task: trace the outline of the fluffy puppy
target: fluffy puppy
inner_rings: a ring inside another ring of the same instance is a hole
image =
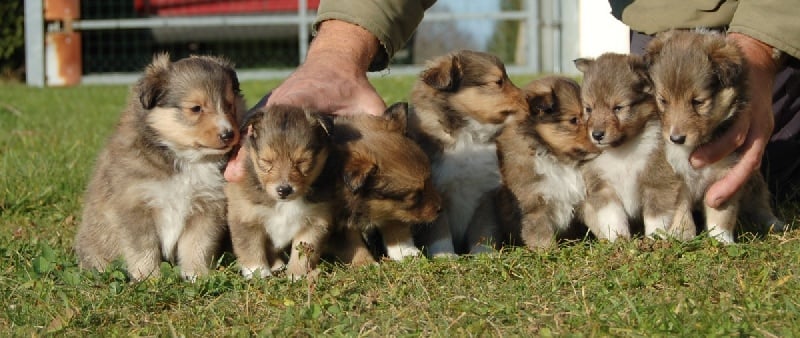
[[[81,267],[103,270],[115,259],[122,258],[126,262],[129,275],[136,280],[158,275],[160,261],[165,260],[179,265],[183,276],[192,279],[207,272],[214,260],[221,237],[225,234],[225,201],[222,172],[230,150],[239,141],[238,120],[244,106],[236,74],[231,64],[225,60],[213,57],[201,56],[186,58],[172,63],[166,53],[155,57],[131,92],[127,108],[123,111],[115,132],[100,153],[86,192],[82,221],[78,229],[75,248]]]
[[[743,188],[727,202],[718,208],[710,208],[702,203],[707,188],[714,182],[723,177],[738,160],[739,154],[734,153],[719,161],[700,169],[693,168],[688,161],[690,154],[698,147],[713,140],[725,131],[748,105],[745,61],[739,47],[716,32],[676,31],[659,34],[647,47],[646,54],[651,63],[650,74],[654,84],[658,107],[662,114],[663,126],[663,136],[666,141],[666,157],[669,163],[681,177],[689,200],[704,211],[706,224],[709,234],[722,242],[730,243],[734,241],[734,228],[740,212],[756,224],[764,226],[774,226],[776,230],[783,230],[784,223],[776,218],[769,204],[769,192],[760,172],[755,172]]]
[[[677,208],[682,207],[688,210],[688,206],[680,206],[678,198],[681,181],[666,162],[663,151],[663,143],[660,133],[661,127],[644,60],[640,56],[606,53],[595,59],[579,59],[575,61],[576,66],[584,75],[581,97],[587,119],[588,135],[602,153],[584,166],[587,191],[587,199],[583,206],[583,219],[587,226],[600,239],[631,238],[631,221],[643,221],[645,234],[649,236],[660,231],[682,238],[694,237],[695,228],[690,219],[683,219],[684,223],[673,224],[673,217]]]
[[[238,182],[231,182],[225,186],[225,193],[228,199],[228,219],[234,252],[241,268],[241,272],[247,279],[254,276],[265,277],[271,275],[270,267],[281,264],[279,256],[287,247],[291,246],[286,272],[291,279],[303,276],[316,267],[331,225],[333,216],[333,191],[335,184],[329,172],[324,171],[331,148],[329,133],[331,129],[330,120],[297,107],[282,105],[275,105],[268,108],[260,108],[249,117],[243,129],[247,131],[241,147],[246,150],[245,178]]]
[[[497,151],[503,184],[498,193],[498,217],[505,233],[509,234],[512,244],[524,244],[531,249],[552,246],[557,235],[567,230],[576,218],[576,211],[585,198],[586,192],[582,173],[578,165],[600,153],[588,135],[586,122],[582,115],[583,108],[580,98],[580,86],[573,80],[558,76],[552,76],[533,81],[522,89],[528,94],[530,113],[520,115],[505,126],[497,138]]]
[[[395,261],[410,256],[416,256],[421,253],[414,244],[411,228],[414,224],[432,222],[438,215],[441,208],[441,198],[432,184],[430,164],[424,152],[406,135],[407,121],[407,103],[398,103],[389,107],[383,116],[377,117],[363,114],[337,117],[334,121],[334,142],[337,148],[337,161],[342,167],[341,178],[337,194],[345,205],[340,216],[341,223],[351,234],[348,238],[357,239],[361,233],[376,229],[382,234],[387,255]],[[364,249],[362,241],[351,241],[351,251]]]
[[[485,53],[470,51],[458,51],[432,60],[421,74],[411,92],[411,103],[414,110],[410,117],[409,128],[413,138],[419,143],[430,159],[432,167],[434,184],[443,197],[444,213],[429,227],[422,228],[418,234],[419,241],[427,250],[429,256],[449,255],[469,252],[479,243],[466,243],[467,231],[471,219],[483,216],[474,214],[483,195],[499,186],[500,180],[494,138],[501,127],[509,117],[527,110],[527,102],[522,91],[511,82],[501,61],[495,56]],[[491,211],[492,207],[481,209]]]

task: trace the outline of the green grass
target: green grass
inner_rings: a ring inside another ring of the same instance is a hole
[[[553,336],[800,336],[800,231],[762,236],[743,235],[738,245],[723,246],[703,236],[688,242],[637,240],[613,243],[590,241],[573,243],[537,253],[515,248],[497,254],[448,260],[417,259],[355,269],[324,263],[319,280],[292,283],[284,278],[244,281],[231,260],[195,284],[185,283],[168,263],[162,266],[163,278],[137,283],[128,283],[120,267],[103,273],[78,270],[71,246],[80,215],[82,195],[95,155],[113,128],[128,93],[125,86],[38,89],[9,84],[0,86],[0,307],[0,336],[62,335],[69,336],[319,336]],[[373,81],[388,102],[406,99],[412,78],[387,76]],[[245,82],[242,88],[251,104],[277,82]],[[799,206],[781,204],[778,213],[796,224]]]

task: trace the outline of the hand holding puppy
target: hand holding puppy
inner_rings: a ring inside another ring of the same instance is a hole
[[[386,105],[366,76],[371,61],[379,49],[379,43],[376,37],[359,26],[336,20],[328,20],[321,24],[317,35],[308,52],[305,62],[301,65],[279,86],[271,92],[267,106],[279,104],[302,107],[306,109],[336,115],[344,115],[359,112],[379,116],[386,110]],[[229,161],[224,174],[226,180],[230,182],[238,182],[245,176],[241,161],[243,150],[240,149]]]
[[[712,185],[706,193],[705,203],[711,207],[719,207],[738,191],[748,179],[753,172],[759,170],[764,151],[774,127],[774,119],[772,109],[772,90],[774,78],[778,67],[776,60],[772,56],[772,47],[746,35],[735,33],[730,33],[727,38],[738,43],[748,63],[748,88],[750,100],[749,108],[741,112],[742,116],[727,132],[715,141],[699,148],[692,154],[691,163],[696,168],[703,167],[719,160],[738,149],[742,152],[740,160],[726,176]]]

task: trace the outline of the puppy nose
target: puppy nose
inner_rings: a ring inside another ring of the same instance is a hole
[[[231,129],[226,129],[219,134],[219,138],[224,142],[229,142],[233,139],[235,135],[233,130]]]
[[[601,141],[604,137],[604,131],[592,131],[591,134],[592,138],[598,141]]]
[[[225,130],[219,134],[219,138],[224,142],[226,143],[231,141],[234,137],[234,131],[230,129],[227,129]]]
[[[291,194],[293,192],[293,188],[291,186],[287,185],[281,185],[276,188],[277,193],[280,198],[284,198]]]
[[[669,138],[672,143],[677,144],[684,144],[686,137],[685,135],[670,135],[670,137]]]

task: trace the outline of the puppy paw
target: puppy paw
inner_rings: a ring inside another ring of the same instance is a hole
[[[387,254],[389,258],[396,261],[400,261],[407,257],[418,257],[422,255],[422,253],[419,249],[414,246],[410,246],[405,244],[399,244],[397,245],[387,246]]]
[[[457,257],[455,250],[451,237],[446,238],[437,240],[429,245],[427,248],[427,252],[428,256],[433,258],[448,257]]]
[[[254,266],[250,267],[242,266],[241,269],[241,273],[245,279],[252,279],[253,277],[262,278],[270,277],[272,275],[271,271],[268,267],[264,266]]]
[[[709,230],[709,236],[715,239],[723,244],[734,244],[734,235],[732,231],[722,229],[718,227],[711,227]]]

